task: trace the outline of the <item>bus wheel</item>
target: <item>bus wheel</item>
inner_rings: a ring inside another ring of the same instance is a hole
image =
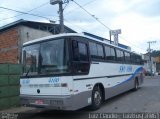
[[[134,85],[134,91],[137,91],[139,86],[138,79],[136,78]]]
[[[96,110],[99,109],[102,103],[102,93],[101,89],[97,86],[95,87],[94,88],[92,92],[92,101],[91,108],[92,110]]]

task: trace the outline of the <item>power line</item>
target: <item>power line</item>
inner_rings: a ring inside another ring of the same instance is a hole
[[[50,2],[45,2],[47,3],[44,3],[39,6],[28,11],[26,12],[30,12],[35,10],[48,4]],[[22,13],[11,17],[5,18],[1,20],[0,21],[6,20],[9,19],[23,15],[25,14]]]
[[[97,0],[92,0],[83,5],[83,7],[87,6],[87,5],[92,3]]]
[[[133,46],[139,49],[143,50],[145,50],[141,48],[134,44],[135,43],[130,42],[123,37],[121,36],[119,36],[120,38],[129,43]]]
[[[74,0],[70,0],[72,1],[78,6],[82,9],[88,14],[92,17],[102,25],[108,29],[111,30],[110,28],[103,23],[97,18],[94,16],[96,15],[94,15],[89,12],[83,7]]]
[[[88,2],[83,5],[83,7],[84,7],[94,2],[95,1],[97,0],[92,0]],[[77,8],[78,7],[75,8],[70,11],[64,14],[69,14],[70,13],[75,9]],[[71,1],[72,1],[73,0],[71,0]]]
[[[63,9],[63,11],[67,8],[68,4],[69,3],[66,3]]]
[[[26,12],[21,11],[12,9],[10,8],[4,7],[0,7],[1,9],[5,9],[11,11],[23,14],[25,14],[37,17],[43,18],[49,20],[49,18],[39,15],[35,14],[33,14]]]
[[[39,8],[49,3],[48,1],[47,3],[45,3],[35,8],[30,10],[27,12],[24,12],[12,9],[11,8],[1,7],[0,8],[5,9],[7,10],[17,12],[22,14],[19,14],[19,16],[25,14],[38,17],[43,18],[49,20],[51,20],[49,18],[39,15],[35,14],[27,13],[34,10]],[[106,28],[110,30],[112,30],[97,18],[89,12],[76,2],[73,0],[72,1],[74,2],[82,9],[86,12],[97,21]],[[121,38],[129,43],[130,43],[136,47],[139,48],[137,46],[130,42],[126,40],[122,37],[120,35]],[[83,30],[83,31],[87,31],[82,28],[76,25],[74,25],[75,26]],[[96,0],[93,0],[87,3],[86,4],[86,5],[94,1]],[[18,15],[14,16],[12,17],[17,17]],[[66,20],[65,20],[65,21],[69,22]],[[5,18],[8,19],[10,18]],[[2,21],[1,19],[0,21]],[[141,49],[140,47],[139,49]],[[69,23],[71,24],[70,22]],[[72,24],[73,25],[73,22]]]
[[[50,21],[51,19],[48,18],[40,15],[28,13],[29,12],[30,12],[43,6],[49,3],[49,2],[45,3],[44,3],[41,5],[28,11],[28,12],[19,11],[14,9],[4,7],[0,7],[2,9],[3,9],[16,12],[18,13],[22,13],[18,15],[17,15],[4,19],[0,20],[0,21],[8,19],[19,16],[25,14],[38,17],[43,18],[44,18]],[[64,20],[70,24],[71,24],[76,27],[84,31],[87,31],[81,27],[78,26],[72,23],[65,19]],[[56,21],[58,21],[57,19]]]
[[[88,14],[92,17],[98,22],[102,25],[109,30],[112,30],[102,22],[96,17],[94,17],[96,16],[87,11],[84,7],[79,4],[74,0],[70,0],[72,1],[78,6],[82,9]],[[137,46],[125,39],[121,36],[119,36],[120,38],[128,42],[129,43],[130,43],[137,48],[142,50],[142,48],[137,47]]]
[[[64,19],[65,21],[74,26],[86,32],[89,32],[87,31],[83,28],[77,25],[72,23],[72,22],[67,21],[69,20]]]
[[[32,11],[40,8],[50,3],[48,2],[46,2],[42,4],[26,12],[31,12]]]
[[[46,17],[34,14],[32,14],[25,12],[20,11],[9,8],[4,7],[0,7],[0,8],[5,9],[11,11],[17,12],[23,14],[25,14],[38,17],[47,19],[48,20],[52,20]],[[84,30],[82,31],[86,31],[86,30],[72,23],[65,19],[64,18],[65,21],[77,27],[78,28]],[[35,7],[34,9],[36,9]],[[38,8],[38,7],[37,6],[37,8]],[[32,8],[32,10],[33,10],[33,9]],[[30,9],[30,11],[31,11],[31,10]],[[58,20],[57,19],[57,21],[58,21]]]

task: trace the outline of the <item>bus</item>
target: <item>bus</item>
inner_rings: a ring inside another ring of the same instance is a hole
[[[143,82],[143,65],[142,61],[141,56],[135,53],[109,43],[104,40],[99,40],[95,38],[79,33],[65,33],[63,34],[55,35],[29,41],[23,44],[22,53],[23,73],[20,80],[20,94],[21,104],[23,105],[35,107],[48,108],[56,110],[77,110],[84,107],[89,106],[93,110],[98,110],[105,100],[129,90],[133,89],[137,90]]]

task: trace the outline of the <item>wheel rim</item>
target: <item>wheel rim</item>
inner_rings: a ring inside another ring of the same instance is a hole
[[[94,95],[94,101],[96,105],[100,105],[101,103],[102,98],[100,92],[98,91],[96,91]]]

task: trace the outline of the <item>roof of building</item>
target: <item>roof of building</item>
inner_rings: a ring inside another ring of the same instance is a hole
[[[59,24],[47,23],[42,22],[30,21],[25,20],[21,19],[20,20],[13,22],[9,24],[5,25],[1,27],[0,28],[0,32],[2,32],[6,30],[14,27],[19,26],[21,25],[26,26],[37,29],[50,32],[53,34],[57,34],[60,33],[60,26]],[[75,31],[66,26],[64,27],[65,33],[76,33]]]

